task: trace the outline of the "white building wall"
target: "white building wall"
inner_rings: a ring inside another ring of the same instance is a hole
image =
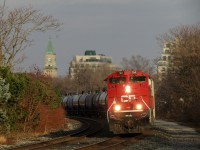
[[[159,79],[162,80],[162,79],[167,73],[169,69],[172,65],[171,59],[172,61],[173,57],[173,51],[170,46],[171,46],[170,43],[165,43],[163,49],[160,60],[158,62],[157,67],[157,71]],[[172,42],[171,44],[173,44]]]

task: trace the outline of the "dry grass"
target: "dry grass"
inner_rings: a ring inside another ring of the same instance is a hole
[[[16,134],[12,133],[14,134],[9,135],[9,137],[8,137],[1,135],[0,136],[0,145],[14,145],[19,142],[25,140],[33,139],[34,138],[43,134],[39,133],[14,133]]]
[[[0,135],[0,144],[6,144],[7,142],[7,138],[4,136]]]

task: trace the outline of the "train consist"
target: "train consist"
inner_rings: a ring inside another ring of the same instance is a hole
[[[97,116],[106,117],[108,121],[110,131],[116,134],[133,133],[142,132],[144,128],[145,128],[154,123],[155,115],[154,85],[152,78],[147,74],[141,71],[137,70],[136,71],[130,70],[124,70],[120,71],[117,71],[109,75],[105,80],[107,83],[107,91],[98,93],[86,93],[78,95],[71,95],[64,97],[62,103],[68,115],[74,115]]]

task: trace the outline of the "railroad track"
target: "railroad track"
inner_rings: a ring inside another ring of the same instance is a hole
[[[87,118],[83,118],[79,117],[80,118],[75,118],[80,121],[82,125],[78,130],[73,131],[64,133],[64,135],[62,132],[62,137],[57,137],[47,141],[29,145],[12,148],[12,150],[36,150],[34,149],[41,150],[61,149],[65,149],[88,150],[97,150],[95,149],[102,150],[112,150],[110,149],[120,150],[125,148],[131,144],[138,143],[139,141],[144,139],[148,135],[140,134],[135,134],[123,136],[112,135],[107,134],[108,130],[103,131],[104,129],[105,122],[94,119]],[[98,139],[99,135],[101,135],[100,138],[99,137]]]
[[[50,140],[43,142],[27,145],[20,146],[18,147],[14,147],[9,150],[25,150],[29,149],[30,150],[41,149],[39,150],[46,149],[52,149],[56,147],[61,147],[66,144],[75,143],[78,141],[85,141],[87,138],[87,136],[91,136],[95,134],[96,134],[102,130],[103,126],[103,124],[102,124],[96,120],[92,119],[84,118],[79,117],[78,119],[76,116],[76,119],[80,121],[82,124],[82,125],[79,129],[74,131],[75,132],[68,132],[64,133],[64,136],[60,137],[53,138]],[[57,134],[56,136],[58,136]]]
[[[133,134],[132,136],[128,137],[120,137],[118,136],[111,138],[108,139],[100,142],[85,146],[74,149],[77,150],[98,150],[96,149],[101,150],[112,150],[112,149],[116,150],[120,150],[126,148],[130,143],[133,144],[139,142],[139,141],[144,139],[145,137],[146,139],[146,135],[142,134]]]

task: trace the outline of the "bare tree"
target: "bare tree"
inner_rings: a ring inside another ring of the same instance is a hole
[[[135,55],[137,56],[133,56],[128,60],[127,58],[123,58],[121,64],[123,68],[124,69],[139,70],[143,71],[151,75],[153,75],[155,72],[155,68],[152,62],[148,59],[139,55]]]
[[[28,7],[16,8],[10,11],[9,10],[5,8],[5,2],[4,0],[4,5],[0,7],[0,58],[1,66],[6,66],[13,67],[14,65],[23,61],[24,57],[22,56],[18,59],[16,58],[17,54],[19,54],[25,49],[30,46],[33,41],[30,37],[31,34],[35,32],[44,32],[48,30],[59,30],[61,23],[59,23],[57,19],[55,19],[51,16],[47,16],[43,15],[40,11],[35,9],[31,7]]]
[[[103,65],[103,66],[95,70],[94,74],[93,74],[92,78],[94,85],[95,89],[97,90],[101,90],[107,86],[105,81],[104,80],[108,75],[115,71],[114,68],[111,68],[106,65]]]
[[[126,70],[131,69],[131,67],[129,63],[129,60],[127,58],[123,57],[122,60],[121,64],[124,70],[125,69]]]
[[[76,92],[80,93],[80,92],[84,91],[91,90],[91,83],[90,83],[91,81],[90,80],[93,72],[91,68],[87,67],[82,68],[81,65],[77,64],[76,65],[75,67],[76,73],[74,77],[74,81],[75,85],[74,85],[76,88]]]
[[[81,67],[80,63],[79,65],[77,64],[74,69],[76,72],[73,78],[65,78],[65,80],[61,83],[60,84],[63,89],[63,92],[66,93],[81,93],[82,91],[86,92],[90,91],[91,92],[99,91],[103,90],[104,87],[106,87],[106,82],[105,84],[104,80],[110,73],[114,71],[113,69],[106,65],[99,66],[98,68],[94,68],[90,66],[87,66]],[[61,85],[61,84],[65,84],[66,85]]]

